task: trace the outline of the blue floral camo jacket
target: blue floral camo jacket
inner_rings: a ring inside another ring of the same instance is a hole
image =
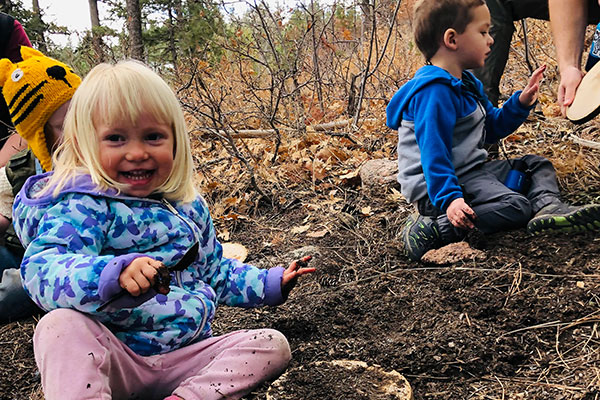
[[[153,355],[167,352],[211,336],[211,325],[217,304],[245,307],[280,304],[284,301],[281,291],[282,267],[260,269],[223,256],[207,206],[200,196],[190,203],[170,203],[163,199],[127,197],[111,190],[100,192],[87,175],[80,175],[57,196],[34,197],[48,182],[51,172],[29,178],[16,198],[13,209],[15,230],[26,249],[21,266],[24,289],[42,309],[72,308],[91,315],[109,327],[119,339],[140,355]],[[129,295],[101,311],[97,310],[103,303],[122,291],[118,282],[119,273],[136,257],[147,256],[163,262],[167,267],[174,266],[197,241],[200,251],[191,265],[181,271],[171,272],[170,292],[165,296],[152,291],[136,298]]]

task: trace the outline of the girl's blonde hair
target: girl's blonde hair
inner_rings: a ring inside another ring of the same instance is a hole
[[[65,119],[63,140],[53,157],[54,173],[43,193],[54,188],[53,193],[56,197],[65,184],[79,174],[84,173],[91,175],[92,181],[101,189],[113,188],[122,191],[127,187],[111,179],[101,166],[99,155],[99,140],[95,124],[113,125],[121,121],[126,121],[134,124],[143,113],[150,113],[157,121],[171,126],[174,136],[174,156],[173,169],[165,182],[155,191],[162,193],[168,200],[189,202],[194,198],[196,193],[193,182],[193,164],[190,142],[181,106],[174,92],[162,78],[141,62],[129,60],[114,64],[100,63],[88,73],[75,93]]]

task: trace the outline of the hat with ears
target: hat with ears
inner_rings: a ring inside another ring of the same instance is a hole
[[[37,50],[24,46],[20,48],[23,61],[14,64],[7,58],[0,60],[0,87],[2,87],[2,94],[8,107],[13,124],[18,134],[24,138],[45,171],[50,171],[52,167],[51,155],[47,146],[44,130],[44,126],[55,111],[66,102],[71,99],[75,91],[81,82],[81,78],[67,65],[52,58],[45,56]]]

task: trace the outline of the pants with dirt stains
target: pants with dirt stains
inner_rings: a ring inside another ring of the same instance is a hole
[[[123,399],[162,399],[171,395],[176,395],[186,400],[237,399],[247,394],[255,387],[264,381],[273,379],[283,372],[292,358],[288,342],[280,332],[270,329],[242,330],[204,340],[164,354],[144,357],[136,354],[114,336],[107,327],[85,314],[69,309],[57,309],[47,313],[39,322],[34,333],[34,349],[36,362],[41,375],[43,391],[46,400]]]

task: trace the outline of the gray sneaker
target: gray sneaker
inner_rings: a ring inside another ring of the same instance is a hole
[[[441,236],[438,228],[435,219],[417,214],[412,214],[408,219],[402,231],[401,235],[404,246],[404,250],[407,256],[413,261],[419,261],[424,254],[429,250],[441,247],[442,243]]]
[[[593,204],[582,206],[573,206],[565,204],[561,202],[554,202],[545,206],[528,222],[527,229],[529,233],[537,235],[543,232],[577,233],[588,231],[600,230],[600,205]]]

